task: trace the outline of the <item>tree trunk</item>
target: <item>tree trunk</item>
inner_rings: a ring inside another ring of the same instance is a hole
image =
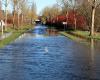
[[[95,15],[95,8],[93,8],[92,11],[92,21],[91,30],[91,34],[89,35],[94,36],[94,27]]]
[[[19,30],[19,11],[18,14],[18,23],[17,27]]]
[[[77,27],[76,20],[76,14],[75,7],[73,8],[74,14],[74,29],[75,31]]]
[[[8,2],[7,4],[8,0],[6,0],[5,9],[5,32],[7,29],[7,8]]]
[[[4,31],[3,27],[4,29],[3,25],[1,25],[2,29],[2,36],[4,32]]]
[[[13,29],[15,29],[15,11],[14,9],[13,16]]]
[[[31,17],[31,24],[32,26],[33,19]]]
[[[92,7],[92,21],[91,25],[90,36],[94,36],[94,27],[95,23],[94,25],[95,19],[95,13],[96,9],[95,4],[95,0],[94,0],[93,4],[94,4]]]
[[[5,18],[5,32],[7,29],[7,11],[6,9]]]
[[[21,27],[23,24],[23,13],[21,16]]]
[[[67,10],[66,17],[66,30],[68,27],[67,28],[68,25],[68,12]]]
[[[75,23],[74,27],[75,25],[75,31],[77,29],[77,25],[76,20],[77,20],[75,16],[74,19],[74,25]]]

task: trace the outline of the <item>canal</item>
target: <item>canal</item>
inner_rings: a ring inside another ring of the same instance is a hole
[[[54,34],[49,36],[41,34],[49,34],[45,31],[46,29],[47,28],[40,25],[37,25],[34,30],[28,32],[22,35],[17,39],[13,42],[5,47],[0,49],[0,80],[100,80],[100,46],[99,42],[98,42],[94,44],[93,40],[91,40],[91,45],[87,45],[82,43],[80,43],[70,40],[70,39],[63,36],[57,35],[54,36]]]

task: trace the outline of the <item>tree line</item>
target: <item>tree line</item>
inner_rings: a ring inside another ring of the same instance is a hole
[[[73,26],[75,31],[77,28],[77,24],[81,22],[79,22],[81,20],[82,21],[81,19],[83,17],[84,17],[83,23],[85,19],[86,24],[83,26],[83,27],[90,31],[90,36],[94,36],[95,32],[100,31],[100,0],[57,0],[57,3],[53,6],[52,7],[48,7],[44,8],[44,10],[42,12],[42,20],[44,23],[51,20],[52,22],[53,23],[59,19],[60,22],[61,20],[61,18],[59,18],[59,15],[64,15],[64,17],[62,21],[64,21],[68,24],[66,25],[69,25],[68,20],[68,19],[72,18],[68,16],[70,16],[70,12],[73,11],[72,17],[73,19]],[[81,15],[81,17],[76,17],[78,16]],[[79,18],[80,18],[80,19],[79,21]]]
[[[36,5],[33,0],[31,3],[30,0],[0,0],[0,19],[4,20],[5,24],[6,24],[6,28],[4,29],[8,29],[7,28],[10,24],[13,28],[14,29],[19,29],[20,27],[21,26],[25,24],[25,23],[29,23],[32,24],[33,23],[33,19],[34,21],[37,17],[36,10]]]

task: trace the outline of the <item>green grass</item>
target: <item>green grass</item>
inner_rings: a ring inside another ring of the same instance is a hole
[[[78,34],[83,36],[87,36],[88,38],[89,34],[89,31],[73,31],[73,33]]]
[[[10,29],[12,32],[12,34],[8,37],[0,41],[0,46],[1,48],[15,40],[17,38],[26,31],[33,28],[34,27],[32,27],[29,25],[25,26],[27,25],[23,26],[22,27],[22,28],[18,30],[14,30]]]
[[[93,38],[95,39],[100,40],[100,33],[96,33],[94,37]]]
[[[78,31],[71,31],[72,33],[77,34],[84,37],[88,38],[92,38],[95,39],[100,40],[100,33],[94,33],[96,34],[92,37],[88,35],[90,34],[89,31],[80,31],[76,30]]]
[[[78,41],[83,40],[77,37],[67,33],[68,32],[60,32],[60,34],[65,36],[73,40],[74,40]]]
[[[82,39],[73,35],[72,35],[67,32],[59,32],[60,34],[66,37],[67,37],[72,40],[80,43],[84,43],[84,44],[88,45],[88,41],[86,39]]]
[[[83,43],[86,42],[84,43],[89,42],[87,41],[91,39],[100,40],[100,33],[95,33],[95,35],[93,37],[89,36],[89,31],[80,31],[76,30],[78,31],[72,31],[60,32],[60,34],[65,36],[73,40],[78,41]]]

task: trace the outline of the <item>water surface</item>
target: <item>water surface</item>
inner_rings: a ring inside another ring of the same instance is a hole
[[[49,36],[45,37],[43,36],[39,36],[35,37],[34,34],[38,32],[33,33],[34,31],[29,32],[31,33],[26,33],[21,36],[12,43],[8,45],[4,48],[0,49],[0,80],[100,80],[100,49],[99,41],[94,47],[93,44],[94,44],[93,41],[91,41],[92,45],[87,45],[73,41],[63,36]],[[46,34],[45,30],[43,33],[41,32],[42,34]]]

